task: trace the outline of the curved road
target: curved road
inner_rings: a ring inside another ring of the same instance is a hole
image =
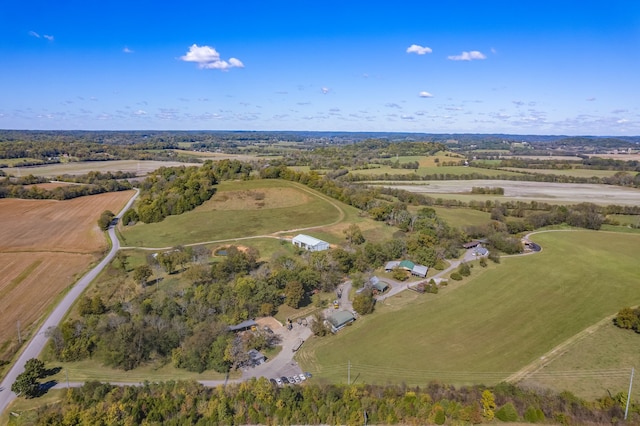
[[[102,261],[79,280],[65,296],[59,304],[54,309],[33,337],[0,384],[0,413],[4,412],[8,405],[16,398],[16,394],[10,390],[18,375],[23,372],[26,361],[32,358],[37,358],[43,349],[47,342],[46,332],[49,328],[59,325],[65,315],[75,301],[87,287],[108,264],[113,259],[120,247],[119,241],[115,233],[115,229],[112,225],[108,231],[112,245],[111,249],[107,255]],[[129,209],[139,194],[137,189],[134,195],[119,213],[116,217],[120,219],[125,212]]]

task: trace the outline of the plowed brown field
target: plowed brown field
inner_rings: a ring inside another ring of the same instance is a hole
[[[0,359],[9,359],[18,347],[18,320],[23,340],[27,337],[33,326],[42,316],[56,296],[73,283],[95,261],[106,247],[106,239],[97,226],[97,220],[104,209],[117,213],[132,196],[132,191],[82,197],[65,201],[8,199],[0,199],[0,310],[2,317],[0,324]]]

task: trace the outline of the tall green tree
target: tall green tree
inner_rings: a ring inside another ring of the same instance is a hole
[[[304,288],[301,282],[297,280],[287,282],[285,289],[285,304],[293,308],[297,309],[300,305],[304,297]]]

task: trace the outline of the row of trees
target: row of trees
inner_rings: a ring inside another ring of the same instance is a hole
[[[113,174],[109,173],[105,174],[97,172],[90,172],[89,174],[75,177],[62,177],[62,180],[84,183],[87,185],[63,185],[49,190],[36,186],[40,183],[50,182],[48,178],[39,176],[29,175],[17,178],[15,177],[0,179],[0,198],[46,199],[64,200],[89,195],[126,190],[131,189],[131,185],[127,180],[117,177],[120,173]]]
[[[569,393],[555,394],[501,384],[491,389],[479,386],[458,388],[432,382],[424,387],[360,385],[321,385],[307,383],[303,386],[277,387],[264,378],[215,388],[206,388],[194,382],[147,383],[133,387],[118,387],[97,382],[87,382],[83,387],[70,389],[61,399],[38,410],[38,424],[204,424],[221,425],[256,424],[486,424],[497,418],[502,421],[513,422],[568,424],[612,424],[622,418],[624,413],[621,403],[613,398],[607,397],[591,402],[578,399]],[[639,419],[637,406],[633,404],[629,422],[635,424]]]

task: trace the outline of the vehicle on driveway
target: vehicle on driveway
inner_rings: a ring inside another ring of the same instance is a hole
[[[283,382],[281,378],[276,378],[275,381],[278,386],[283,386],[284,383]]]

